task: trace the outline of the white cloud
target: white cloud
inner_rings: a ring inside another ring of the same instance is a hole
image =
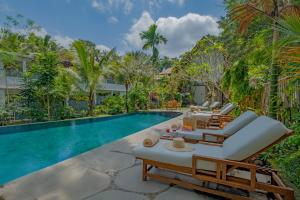
[[[115,9],[117,10],[122,9],[125,14],[129,14],[131,11],[133,7],[133,5],[132,0],[92,0],[91,2],[91,6],[96,9],[102,12],[109,11],[113,10],[111,9]]]
[[[166,45],[159,46],[160,53],[165,56],[176,57],[188,50],[192,48],[199,39],[203,36],[209,34],[214,35],[218,35],[220,31],[218,27],[217,21],[218,20],[210,16],[204,16],[197,14],[192,13],[188,13],[188,14],[179,18],[175,17],[160,18],[155,22],[158,27],[158,32],[165,36],[168,41]],[[129,32],[125,37],[125,41],[127,45],[136,48],[141,48],[143,44],[140,38],[139,33],[148,29],[149,26],[154,23],[154,21],[148,12],[144,11],[142,15],[138,21],[134,23]]]
[[[168,2],[173,3],[175,3],[179,5],[183,5],[184,4],[186,0],[168,0]]]
[[[96,9],[101,11],[104,10],[104,6],[103,5],[100,1],[96,0],[92,0],[92,7]]]
[[[47,29],[41,28],[38,30],[34,30],[32,31],[35,35],[40,37],[44,37],[48,34],[46,30]]]
[[[72,43],[73,43],[74,39],[68,36],[55,35],[53,38],[58,44],[65,48],[69,48]]]
[[[96,45],[96,49],[100,50],[101,51],[108,51],[112,50],[108,47],[104,45],[100,44],[98,45]]]
[[[147,11],[143,11],[142,15],[133,25],[130,29],[129,33],[126,34],[125,39],[127,45],[132,46],[135,48],[141,48],[143,44],[142,40],[140,39],[140,35],[139,35],[142,31],[146,31],[149,27],[150,25],[154,23],[154,21],[150,15]]]
[[[119,19],[113,16],[111,16],[108,20],[109,23],[114,24],[118,23],[119,20],[117,20]]]

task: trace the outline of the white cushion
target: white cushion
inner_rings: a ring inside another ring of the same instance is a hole
[[[220,111],[220,114],[223,115],[225,115],[232,111],[235,107],[233,104],[229,103],[230,104],[226,104]]]
[[[203,121],[208,122],[211,117],[213,113],[206,113],[202,112],[200,113],[193,113],[192,115],[195,119]]]
[[[202,105],[202,107],[206,107],[209,106],[209,101],[205,101]]]
[[[245,159],[254,154],[273,143],[289,131],[281,122],[272,119],[265,116],[262,116],[257,118],[249,124],[224,141],[223,145],[224,153],[224,157],[227,159],[240,161]]]
[[[257,114],[251,111],[247,111],[245,112],[231,122],[226,125],[223,130],[224,132],[222,133],[229,135],[231,135],[235,133],[251,122],[255,119],[257,118]]]
[[[194,131],[189,131],[177,130],[176,132],[177,136],[187,138],[187,139],[202,140],[203,138],[203,133],[204,133],[220,134],[220,135],[224,134],[224,130],[223,129],[219,130],[203,129],[197,129]],[[216,141],[216,137],[210,137],[208,136],[206,137],[207,141]]]
[[[215,108],[218,107],[221,103],[217,101],[213,102],[209,107],[211,108]]]
[[[238,117],[231,122],[227,124],[224,128],[224,129],[219,130],[201,129],[197,129],[194,131],[187,131],[179,130],[176,132],[178,136],[188,138],[188,139],[201,140],[203,139],[203,133],[210,133],[223,135],[225,134],[230,136],[231,135],[232,135],[255,119],[257,118],[257,116],[254,112],[250,111],[246,111]],[[207,136],[206,139],[207,141],[211,141],[216,142],[216,137]]]
[[[165,140],[160,140],[156,145],[150,148],[143,147],[142,145],[138,146],[133,149],[133,152],[136,157],[155,161],[172,164],[179,166],[192,167],[192,157],[194,154],[199,155],[222,159],[223,155],[222,148],[217,146],[213,146],[200,144],[190,144],[196,149],[192,152],[177,152],[168,150],[164,145],[171,141]],[[216,170],[215,163],[210,162],[206,161],[197,161],[197,169],[212,170]]]

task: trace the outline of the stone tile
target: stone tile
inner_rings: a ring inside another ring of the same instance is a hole
[[[135,145],[132,145],[134,144],[128,142],[126,139],[121,139],[123,140],[120,140],[116,142],[112,143],[111,151],[115,152],[119,152],[128,154],[132,154],[132,150]]]
[[[94,169],[101,172],[104,172],[108,170],[112,170],[117,171],[125,169],[134,165],[136,160],[134,156],[128,154],[112,152],[103,152],[100,154],[91,153],[83,156],[80,156],[81,163],[85,166],[89,168]]]
[[[169,186],[168,184],[164,184],[159,182],[150,180],[146,181],[142,181],[142,167],[140,166],[136,166],[125,170],[118,174],[115,180],[115,184],[119,187],[125,190],[142,193],[156,193],[164,190],[168,188]],[[176,176],[173,174],[167,174],[170,176]]]
[[[154,200],[213,200],[213,198],[200,194],[195,193],[193,190],[188,190],[181,188],[177,187],[173,187],[168,190],[158,195]]]
[[[257,200],[268,200],[268,198],[265,194],[256,192],[251,192],[250,195],[250,199]]]
[[[126,192],[118,190],[107,190],[109,191],[102,192],[92,197],[86,199],[89,200],[148,200],[149,198],[143,195],[138,194],[129,192]]]
[[[4,196],[6,200],[48,199],[54,199],[58,196],[63,198],[58,198],[61,199],[69,200],[83,198],[89,195],[94,194],[107,188],[110,184],[110,178],[108,175],[91,170],[80,165],[70,166],[66,167],[59,165],[54,167],[48,168],[23,178],[18,181],[12,183],[5,186]]]
[[[190,176],[182,174],[177,174],[176,177],[177,179],[187,182],[201,186],[205,185],[204,184],[204,182],[200,180],[198,180]]]

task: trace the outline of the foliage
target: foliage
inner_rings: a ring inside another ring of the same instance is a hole
[[[147,31],[140,33],[140,36],[142,40],[145,40],[145,42],[143,46],[143,50],[153,49],[152,50],[152,58],[153,64],[156,64],[157,61],[159,56],[159,52],[156,46],[161,44],[165,44],[167,43],[167,39],[162,35],[159,33],[157,33],[157,26],[156,24],[152,24]]]
[[[78,64],[73,67],[75,68],[69,70],[71,76],[72,76],[76,83],[77,88],[87,93],[89,109],[88,112],[89,115],[93,115],[94,105],[94,99],[97,86],[103,73],[103,68],[110,58],[114,51],[114,49],[107,53],[103,55],[99,55],[95,49],[94,45],[92,45],[86,42],[78,40],[74,42],[74,46],[79,60]]]
[[[293,122],[295,122],[291,125],[291,129],[295,131],[294,135],[288,138],[284,141],[281,143],[277,145],[271,150],[264,154],[264,157],[271,161],[276,167],[280,169],[281,173],[288,179],[298,188],[300,188],[300,164],[299,166],[300,158],[300,113],[296,113],[293,117]]]
[[[133,86],[129,92],[129,109],[132,111],[145,110],[148,108],[149,98],[149,94],[150,90],[147,88],[146,88],[144,84],[140,82],[138,82]]]
[[[22,100],[22,104],[25,110],[25,115],[31,118],[39,120],[45,120],[45,118],[51,119],[53,110],[56,106],[56,101],[60,101],[56,94],[54,93],[55,79],[58,73],[58,63],[56,54],[52,52],[47,52],[37,56],[35,62],[30,69],[24,74],[23,83],[23,88],[21,92]]]
[[[116,96],[110,96],[106,97],[100,105],[96,107],[95,112],[97,114],[107,114],[112,115],[117,114],[124,113],[125,109],[125,102],[124,97],[119,95],[114,95]]]
[[[259,16],[267,20],[269,25],[272,29],[272,58],[270,78],[270,90],[269,115],[274,118],[276,118],[278,113],[278,82],[281,72],[279,64],[277,61],[276,52],[277,50],[276,45],[279,41],[280,37],[279,33],[276,27],[277,23],[276,21],[284,16],[292,13],[299,12],[300,8],[296,5],[290,4],[289,1],[279,0],[274,1],[266,0],[255,1],[255,2],[249,0],[242,3],[238,3],[232,7],[230,12],[232,19],[238,21],[239,25],[239,32],[244,33],[248,31],[249,25],[255,21],[255,18]]]

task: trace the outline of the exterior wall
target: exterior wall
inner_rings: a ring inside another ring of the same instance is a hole
[[[203,103],[206,99],[206,87],[204,86],[194,86],[193,85],[192,90],[194,94],[194,96],[193,94],[194,98],[193,101],[198,105],[204,104]]]

